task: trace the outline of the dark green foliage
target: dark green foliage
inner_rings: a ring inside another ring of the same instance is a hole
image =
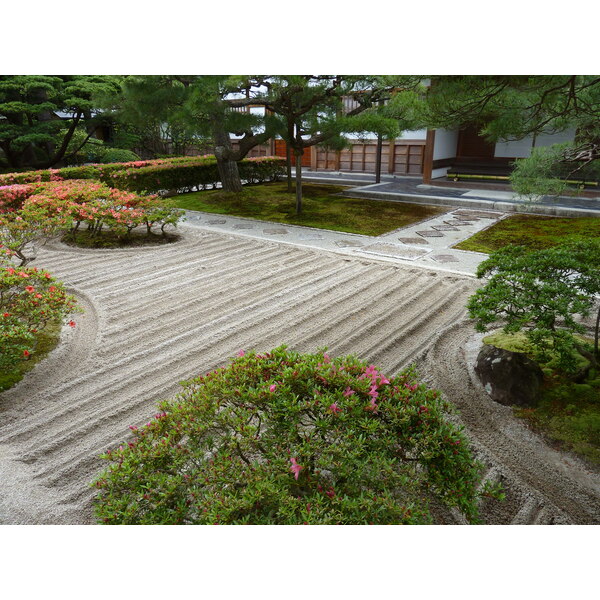
[[[134,431],[134,439],[103,456],[113,464],[95,483],[100,492],[95,505],[99,522],[117,524],[354,524],[431,523],[430,500],[457,507],[472,522],[476,522],[480,466],[474,459],[463,432],[444,418],[451,407],[439,394],[419,383],[410,369],[389,380],[374,367],[351,357],[331,359],[326,353],[305,356],[281,347],[263,355],[241,353],[230,365],[184,384],[184,391],[172,400],[163,402],[153,421]]]
[[[586,332],[586,328],[576,319],[577,315],[589,316],[596,303],[596,295],[600,294],[600,240],[591,240],[571,243],[543,250],[531,251],[519,246],[509,246],[492,254],[489,259],[479,265],[477,272],[478,278],[489,277],[488,282],[469,299],[468,306],[470,317],[475,319],[477,331],[484,331],[492,323],[505,322],[504,332],[514,332],[524,330],[540,361],[546,360],[551,352],[558,355],[557,367],[571,373],[576,372],[575,350],[591,355],[593,363],[598,357],[598,324],[596,324],[596,339],[594,348],[586,350],[573,334]]]
[[[119,78],[111,76],[46,76],[27,75],[23,76],[0,76],[0,118],[0,146],[10,167],[48,168],[58,164],[65,156],[75,133],[80,129],[84,138],[103,122],[103,116],[95,111],[99,97],[109,96],[119,90]]]

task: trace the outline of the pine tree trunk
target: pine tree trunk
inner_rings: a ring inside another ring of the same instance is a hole
[[[217,160],[217,165],[222,185],[224,191],[237,193],[242,191],[242,187],[237,162],[230,159],[233,150],[228,132],[221,127],[219,122],[215,120],[213,132],[215,147],[215,156]]]
[[[594,354],[600,362],[599,342],[600,332],[600,305],[599,308],[596,320],[594,340]]]
[[[296,214],[299,215],[301,214],[302,206],[302,152],[297,150],[295,151],[296,185]]]
[[[287,183],[287,191],[291,193],[293,191],[292,184],[292,177],[291,173],[292,161],[292,154],[290,145],[286,142],[286,161]]]
[[[380,184],[381,178],[381,173],[382,153],[383,141],[381,135],[377,135],[376,159],[376,175],[375,182]]]
[[[222,189],[227,192],[231,192],[238,193],[242,191],[242,186],[237,163],[236,161],[229,160],[217,157],[217,165],[222,185]]]

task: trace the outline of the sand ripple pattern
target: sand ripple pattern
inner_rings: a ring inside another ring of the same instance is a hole
[[[305,353],[327,345],[332,354],[353,353],[380,366],[385,372],[394,373],[421,356],[428,356],[423,367],[444,360],[451,366],[461,347],[439,347],[438,333],[465,319],[464,302],[477,286],[474,279],[246,238],[186,229],[181,242],[162,247],[121,250],[76,250],[57,244],[44,248],[35,264],[50,270],[77,293],[86,310],[75,329],[67,331],[60,346],[17,386],[0,396],[0,523],[93,523],[89,482],[104,465],[97,455],[129,438],[129,425],[143,425],[154,415],[156,403],[178,391],[178,382],[225,364],[239,349],[267,350],[282,343]],[[590,522],[590,511],[573,514],[546,510],[518,480],[510,508],[490,516],[491,522],[542,522],[547,512],[557,522]],[[447,394],[463,396],[464,373],[458,366]],[[506,464],[489,457],[490,477],[506,476]],[[440,520],[456,523],[456,516],[440,512]]]

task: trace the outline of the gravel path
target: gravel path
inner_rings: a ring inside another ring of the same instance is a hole
[[[424,372],[458,404],[481,455],[490,467],[489,475],[509,482],[509,499],[502,509],[486,509],[487,522],[598,522],[598,478],[578,464],[559,465],[562,455],[548,460],[548,448],[524,430],[508,435],[516,425],[507,413],[496,424],[497,408],[485,402],[466,371],[464,353],[468,328],[452,324],[463,322],[465,301],[478,284],[471,278],[251,239],[185,228],[184,240],[164,247],[110,251],[76,250],[60,245],[44,248],[35,264],[49,269],[77,293],[86,310],[75,329],[67,331],[61,345],[17,386],[0,396],[0,523],[92,523],[92,490],[88,485],[103,464],[98,455],[128,438],[128,426],[144,424],[153,415],[157,401],[178,391],[177,382],[224,364],[239,348],[265,350],[283,343],[302,352],[328,346],[332,354],[354,353],[377,364],[391,374],[420,357]],[[440,513],[442,521],[456,522],[455,515]],[[515,438],[519,445],[510,450]]]

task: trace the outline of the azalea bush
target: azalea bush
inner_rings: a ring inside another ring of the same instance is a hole
[[[63,284],[57,281],[47,271],[30,268],[13,267],[9,259],[11,253],[0,247],[0,369],[10,368],[22,360],[27,360],[35,352],[38,335],[48,324],[67,319],[69,315],[77,310],[75,298],[66,293]],[[69,319],[69,323],[73,328],[76,322]]]
[[[112,464],[93,484],[100,490],[94,505],[99,522],[110,524],[431,524],[430,502],[458,508],[470,522],[477,522],[477,504],[481,465],[476,462],[463,431],[445,418],[451,407],[438,392],[420,384],[411,368],[389,379],[375,367],[350,356],[332,359],[327,353],[299,354],[280,347],[266,354],[240,353],[228,366],[185,383],[183,391],[173,399],[162,403],[153,420],[140,428],[132,425],[133,438],[102,456]]]
[[[97,181],[81,180],[68,180],[52,182],[15,185],[19,192],[10,197],[13,209],[0,215],[0,241],[14,252],[23,265],[35,258],[36,246],[49,239],[68,233],[75,234],[83,224],[92,236],[98,236],[105,227],[121,238],[129,236],[134,228],[145,226],[148,235],[155,229],[165,234],[167,226],[175,227],[185,212],[179,209],[164,207],[156,196],[146,195],[115,189]]]

